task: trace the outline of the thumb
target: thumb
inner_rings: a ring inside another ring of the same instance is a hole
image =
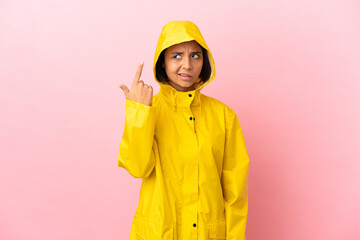
[[[129,96],[130,91],[129,90],[127,86],[123,84],[120,84],[119,86],[124,92],[126,98],[130,97]]]

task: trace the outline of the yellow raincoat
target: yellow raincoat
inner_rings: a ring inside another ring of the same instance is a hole
[[[155,79],[160,85],[160,92],[153,97],[152,106],[126,99],[126,111],[124,131],[119,147],[118,166],[125,168],[134,178],[142,178],[139,203],[133,219],[130,235],[130,240],[200,240],[212,239],[245,240],[248,206],[248,196],[247,192],[249,160],[240,124],[236,114],[232,109],[220,101],[200,93],[200,90],[214,79],[216,74],[214,61],[212,55],[199,30],[196,25],[189,21],[172,21],[163,27],[156,49],[153,68]],[[172,45],[191,40],[195,40],[208,51],[208,55],[212,69],[211,77],[208,81],[197,84],[196,89],[188,92],[180,92],[166,83],[160,82],[156,77],[155,66],[160,53]]]

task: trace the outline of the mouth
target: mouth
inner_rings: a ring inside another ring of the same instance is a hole
[[[180,73],[181,74],[177,74],[182,78],[180,79],[187,80],[191,80],[192,79],[192,75],[188,74]]]

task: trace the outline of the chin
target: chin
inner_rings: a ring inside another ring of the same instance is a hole
[[[169,82],[173,82],[171,84],[169,83],[171,85],[175,85],[182,88],[190,88],[194,85],[194,81],[181,81],[183,80],[177,81],[173,81],[169,80]],[[174,86],[176,89],[178,88]]]
[[[194,85],[194,82],[185,82],[187,83],[179,84],[179,85],[183,87],[190,87]]]

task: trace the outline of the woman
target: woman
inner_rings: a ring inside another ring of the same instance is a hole
[[[189,21],[173,21],[166,24],[163,28],[156,48],[153,68],[155,79],[160,85],[160,92],[153,97],[153,88],[140,80],[143,63],[140,64],[130,90],[124,84],[120,85],[126,96],[126,113],[124,130],[118,157],[118,166],[125,168],[134,178],[142,178],[139,202],[133,221],[130,236],[130,240],[155,240],[160,239],[195,240],[216,239],[245,240],[245,231],[247,219],[248,201],[247,189],[249,160],[238,118],[233,110],[221,102],[199,92],[215,78],[216,73],[213,57],[199,30],[195,24]]]

